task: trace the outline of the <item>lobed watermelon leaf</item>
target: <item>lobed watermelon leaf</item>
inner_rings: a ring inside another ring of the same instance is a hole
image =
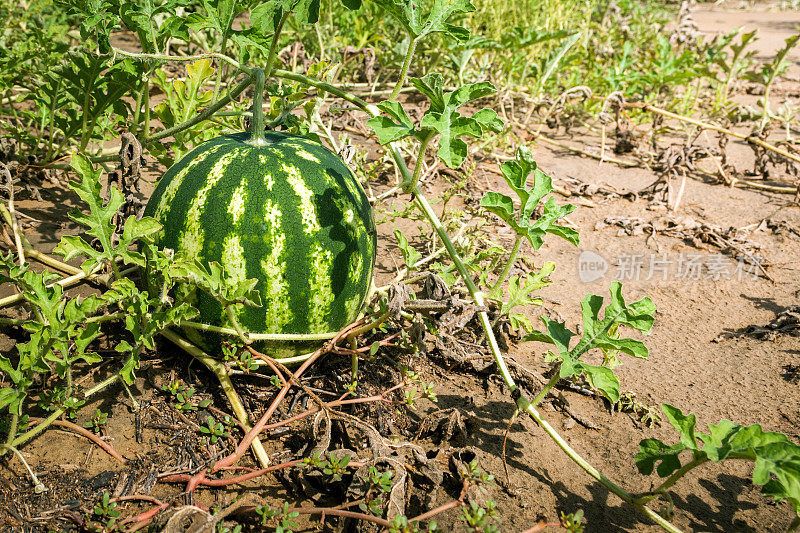
[[[62,256],[68,261],[78,256],[83,256],[87,258],[81,265],[83,272],[90,273],[100,265],[121,260],[126,264],[144,266],[144,256],[130,248],[135,241],[152,236],[162,228],[153,218],[145,218],[138,220],[132,215],[126,220],[122,235],[116,235],[114,219],[124,202],[122,195],[114,186],[110,188],[108,202],[104,202],[101,193],[100,177],[102,170],[95,170],[88,158],[82,154],[76,154],[72,159],[71,166],[81,178],[81,182],[70,182],[69,186],[88,206],[89,212],[85,213],[76,208],[69,216],[72,220],[87,227],[87,234],[96,237],[102,249],[98,251],[80,236],[64,236],[53,252]]]
[[[451,168],[457,168],[465,161],[469,149],[461,137],[481,137],[485,131],[501,132],[503,124],[495,111],[487,108],[478,111],[470,116],[465,116],[458,112],[458,108],[467,103],[495,92],[494,86],[489,81],[465,85],[451,92],[444,93],[444,79],[439,73],[433,73],[420,78],[410,78],[411,84],[430,100],[430,106],[424,115],[418,128],[414,125],[400,103],[389,101],[381,102],[376,106],[388,116],[375,116],[366,123],[375,131],[381,145],[412,136],[420,140],[430,139],[436,134],[440,135],[437,156]]]
[[[565,378],[581,374],[585,374],[594,387],[601,391],[611,403],[615,403],[619,398],[620,389],[619,382],[612,369],[602,365],[591,365],[580,360],[581,356],[590,350],[597,348],[604,350],[617,350],[637,358],[648,358],[648,350],[642,342],[632,339],[619,337],[617,329],[621,324],[635,329],[645,334],[649,333],[654,321],[655,306],[650,298],[644,298],[629,305],[625,303],[619,282],[612,282],[610,289],[612,300],[605,310],[604,317],[600,319],[599,314],[603,304],[603,298],[595,295],[587,295],[581,305],[583,313],[583,334],[581,339],[571,350],[569,346],[574,333],[567,329],[564,323],[551,320],[544,316],[540,317],[546,327],[546,331],[534,331],[525,336],[522,340],[543,342],[555,345],[557,352],[551,354],[553,359],[560,361],[560,377]]]
[[[425,11],[422,3],[414,0],[374,0],[378,5],[394,17],[415,40],[434,33],[442,33],[459,41],[466,41],[471,33],[466,28],[446,22],[454,15],[476,11],[470,0],[434,0],[429,12]]]
[[[522,329],[525,333],[533,330],[533,325],[528,317],[521,313],[513,312],[518,307],[525,307],[533,305],[542,305],[542,299],[530,295],[551,283],[547,278],[555,269],[555,263],[546,261],[538,272],[528,274],[524,276],[509,276],[507,285],[508,299],[504,299],[506,291],[501,283],[494,286],[487,296],[500,302],[500,314],[508,316],[512,327],[516,330]]]
[[[217,262],[211,262],[207,266],[198,261],[190,262],[180,261],[172,264],[169,273],[169,277],[176,281],[190,282],[216,299],[225,307],[236,304],[258,307],[262,305],[259,291],[254,288],[259,281],[255,279],[248,279],[240,281],[233,279],[226,275],[221,265]]]
[[[15,347],[19,356],[15,365],[6,356],[0,356],[0,371],[14,386],[4,387],[0,393],[0,409],[6,408],[20,415],[21,403],[25,398],[36,374],[51,371],[63,378],[72,364],[80,360],[92,364],[100,361],[99,355],[87,350],[90,343],[99,336],[99,323],[87,323],[87,318],[94,315],[105,303],[105,299],[94,295],[86,298],[65,299],[62,286],[53,283],[61,277],[48,271],[36,272],[29,269],[27,264],[20,266],[14,265],[14,257],[10,254],[0,257],[0,281],[14,283],[33,311],[33,318],[26,321],[21,325],[30,335],[28,342],[17,343]]]
[[[158,297],[154,298],[146,291],[139,290],[130,278],[123,278],[113,282],[105,295],[109,303],[117,304],[125,314],[124,322],[126,330],[130,333],[133,342],[124,339],[117,344],[115,351],[129,355],[121,371],[121,375],[127,384],[131,385],[135,380],[135,372],[139,366],[140,356],[143,349],[153,349],[155,345],[155,336],[164,329],[175,326],[179,326],[181,322],[197,317],[198,311],[188,303],[182,302],[172,306],[166,306]]]
[[[682,452],[692,451],[692,460],[699,464],[707,460],[718,462],[727,459],[747,459],[754,462],[753,483],[762,486],[762,493],[778,500],[787,499],[796,512],[800,512],[800,446],[781,433],[764,431],[760,425],[743,426],[725,419],[716,425],[709,425],[709,433],[696,432],[696,419],[694,414],[684,415],[681,410],[668,404],[662,404],[662,408],[670,422],[680,434],[680,441],[670,446],[657,439],[645,439],[641,441],[635,459],[638,470],[647,476],[655,470],[660,477],[667,477],[684,467],[679,456]]]
[[[516,209],[512,198],[504,194],[492,191],[486,193],[481,201],[481,206],[498,216],[510,226],[517,234],[526,237],[535,250],[542,246],[544,236],[548,233],[558,236],[577,246],[579,240],[578,232],[570,228],[555,223],[575,210],[575,206],[568,204],[561,206],[557,205],[552,197],[548,198],[543,207],[542,214],[532,221],[535,209],[544,196],[554,191],[550,177],[538,169],[530,151],[521,145],[517,150],[515,159],[501,164],[501,171],[505,181],[519,199],[520,208]],[[535,178],[531,189],[526,184],[531,172]]]
[[[320,0],[269,0],[258,5],[252,9],[250,14],[251,24],[265,34],[271,34],[275,32],[281,20],[286,13],[294,13],[297,22],[304,25],[311,24],[315,24],[319,20]],[[347,7],[350,8],[347,4],[343,4]]]

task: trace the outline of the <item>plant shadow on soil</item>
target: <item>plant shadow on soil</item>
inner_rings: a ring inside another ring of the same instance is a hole
[[[747,510],[757,509],[758,505],[739,499],[738,495],[754,487],[747,479],[732,475],[723,473],[716,476],[716,483],[706,478],[697,481],[719,505],[716,511],[708,501],[695,494],[688,495],[685,499],[678,495],[673,495],[673,502],[676,508],[687,513],[690,518],[690,526],[693,531],[726,532],[734,531],[748,533],[759,531],[743,520],[734,517],[730,509]]]
[[[509,431],[505,447],[505,458],[511,477],[507,483],[502,467],[495,474],[497,484],[510,496],[520,500],[531,489],[530,481],[534,480],[551,491],[556,501],[555,508],[563,511],[582,509],[586,518],[586,531],[607,532],[621,530],[630,530],[641,524],[641,519],[634,511],[619,504],[604,486],[598,482],[585,485],[589,498],[576,494],[562,479],[561,471],[552,476],[550,469],[536,464],[537,448],[531,445],[531,434],[525,427],[521,427],[518,418]],[[479,404],[472,402],[465,407],[463,396],[440,394],[438,403],[441,408],[460,407],[468,411],[473,423],[469,441],[470,445],[491,457],[500,457],[503,452],[503,435],[516,407],[508,401],[490,401]],[[520,476],[520,471],[526,475]]]

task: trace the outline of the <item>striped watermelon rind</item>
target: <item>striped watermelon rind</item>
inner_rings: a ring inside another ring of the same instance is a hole
[[[283,333],[302,334],[336,332],[356,318],[371,287],[376,253],[376,233],[370,205],[358,181],[338,156],[314,140],[280,132],[265,132],[263,145],[251,145],[249,132],[218,137],[195,148],[165,173],[147,204],[144,215],[153,217],[165,227],[156,245],[174,250],[177,258],[220,263],[234,280],[257,278],[262,307],[235,306],[235,316],[244,329],[252,333]],[[214,298],[188,286],[182,286],[175,297],[194,304],[200,312],[199,322],[230,327],[225,311]],[[278,358],[308,350],[310,344],[280,342],[268,346]],[[207,349],[218,347],[218,337],[186,328],[191,339]]]

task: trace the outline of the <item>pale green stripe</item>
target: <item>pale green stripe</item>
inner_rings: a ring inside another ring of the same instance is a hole
[[[358,310],[358,307],[361,302],[362,295],[357,292],[345,301],[345,310],[349,321],[353,320]],[[349,268],[350,268],[351,277],[361,276],[361,270],[363,266],[363,259],[362,254],[356,253],[351,255]],[[351,281],[355,281],[352,278]]]
[[[293,155],[297,156],[312,162],[319,163],[319,159],[314,155],[307,151],[303,145],[298,143],[284,143],[287,145],[295,148]]]
[[[268,191],[271,191],[275,183],[275,179],[271,174],[268,169],[272,167],[269,164],[270,160],[267,156],[263,154],[259,154],[258,158],[260,163],[262,167],[261,171],[266,171],[264,175],[265,186]]]
[[[244,212],[247,198],[247,193],[246,182],[243,181],[239,187],[234,192],[227,211],[232,215],[233,223],[234,225],[238,225],[240,218]]]
[[[313,200],[314,192],[307,187],[299,169],[284,163],[281,167],[286,174],[287,180],[300,200],[299,208],[301,213],[304,230],[307,236],[314,234],[321,229],[318,220],[316,210]]]
[[[186,176],[197,166],[212,157],[216,152],[223,148],[223,145],[218,145],[202,153],[202,157],[195,158],[176,174],[169,183],[162,196],[154,214],[155,220],[160,220],[171,207],[178,190],[182,184]]]
[[[289,305],[290,300],[288,283],[284,275],[286,271],[287,262],[284,253],[286,249],[286,236],[281,227],[281,211],[275,202],[268,199],[265,203],[264,228],[263,238],[266,243],[271,243],[272,248],[269,254],[261,259],[260,264],[266,282],[266,294],[262,295],[266,312],[266,325],[269,332],[281,332],[284,326],[292,321],[292,315]]]
[[[330,250],[324,250],[319,242],[315,242],[310,257],[311,263],[310,267],[311,271],[309,280],[311,299],[309,306],[309,322],[312,332],[325,331],[327,327],[327,318],[334,300],[334,296],[331,285],[331,272],[333,257]]]
[[[204,240],[204,233],[200,220],[209,192],[224,175],[230,163],[240,155],[241,150],[233,150],[221,156],[208,173],[205,186],[198,191],[188,211],[184,229],[181,233],[178,246],[184,256],[190,258],[199,257],[202,251]]]
[[[236,229],[224,239],[221,262],[225,267],[226,275],[235,283],[239,283],[247,279],[246,270],[246,265],[244,255],[244,250],[241,244],[237,229]],[[233,311],[237,319],[241,320],[245,308],[243,304],[238,304],[233,307]],[[221,317],[224,324],[228,322],[225,310],[223,308]]]

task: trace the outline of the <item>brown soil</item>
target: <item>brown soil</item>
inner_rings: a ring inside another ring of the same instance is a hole
[[[681,279],[675,271],[679,257],[718,255],[719,250],[668,236],[620,235],[617,227],[595,227],[609,217],[639,217],[649,222],[667,213],[644,200],[589,198],[595,207],[580,207],[569,219],[582,233],[578,250],[552,236],[537,253],[525,252],[537,266],[549,260],[558,264],[550,286],[541,291],[544,314],[564,320],[573,331],[580,322],[580,302],[587,292],[606,296],[609,283],[625,272],[625,258],[638,255],[644,262],[639,280],[624,278],[624,295],[629,302],[649,295],[658,307],[656,326],[645,341],[651,353],[648,360],[626,359],[618,371],[623,391],[634,392],[638,400],[654,407],[665,402],[697,415],[700,431],[724,418],[785,433],[795,441],[800,440],[800,392],[795,375],[800,353],[796,336],[780,335],[769,341],[743,335],[716,340],[721,334],[742,332],[748,325],[764,325],[789,306],[799,304],[800,211],[792,196],[721,186],[690,175],[678,214],[724,228],[758,226],[764,219],[783,224],[783,230],[760,229],[748,237],[760,244],[770,277],[745,275],[712,280],[704,270],[698,279]],[[83,410],[81,424],[98,408],[110,413],[106,434],[120,454],[135,460],[135,468],[123,467],[83,438],[55,429],[23,447],[23,453],[50,490],[35,496],[18,459],[6,460],[0,468],[0,522],[13,531],[38,529],[56,514],[63,519],[49,526],[67,528],[69,512],[90,508],[100,493],[116,489],[123,474],[146,477],[152,469],[180,463],[172,446],[188,425],[158,388],[175,376],[196,387],[203,397],[215,397],[215,407],[228,409],[214,378],[166,342],[140,371],[136,389],[146,413],[137,441],[137,420],[122,389],[115,387]],[[414,363],[425,380],[436,380],[437,405],[421,400],[417,417],[438,409],[458,409],[467,422],[466,433],[436,446],[427,438],[418,442],[445,465],[448,454],[467,445],[475,452],[480,465],[497,479],[488,493],[502,511],[502,531],[520,531],[532,527],[542,514],[554,519],[562,512],[585,511],[587,531],[658,531],[568,459],[533,421],[521,416],[511,427],[506,445],[507,478],[502,457],[504,433],[515,408],[497,378],[486,374],[449,372],[419,357]],[[685,478],[673,491],[676,525],[686,531],[784,531],[793,517],[789,504],[770,502],[750,481],[751,465],[743,463],[705,466]],[[607,476],[632,492],[649,490],[656,480],[637,473],[633,458],[640,439],[654,437],[671,443],[678,439],[668,423],[649,429],[628,414],[611,414],[606,402],[567,389],[559,391],[569,407],[544,404],[545,416],[585,458]],[[532,147],[537,163],[561,185],[569,177],[626,191],[639,191],[657,178],[650,170],[623,168],[539,145]],[[741,25],[760,29],[765,55],[777,48],[800,20],[797,13],[771,10],[749,11],[715,7],[703,9],[694,17],[705,32],[727,31]],[[41,221],[26,231],[46,250],[74,227],[62,221],[74,198],[58,186],[43,190],[44,203],[24,201],[19,210]],[[197,491],[195,503],[229,505],[238,494],[250,494],[273,501],[294,497],[274,478],[267,476],[241,487]],[[394,225],[382,224],[377,284],[390,280],[403,260],[391,236]],[[546,347],[535,343],[513,343],[510,354],[521,364],[541,374],[550,369],[543,357]],[[478,198],[483,190],[506,190],[493,162],[481,162],[466,189]],[[606,260],[608,269],[600,279],[584,283],[578,273],[580,253],[594,251]],[[258,414],[271,399],[260,382],[241,381],[249,406]],[[730,156],[738,167],[752,167],[752,153],[745,145],[730,143]],[[648,280],[649,260],[666,253],[672,265],[665,281],[659,272]],[[180,497],[181,485],[155,484],[150,494],[167,502]],[[269,452],[277,452],[291,445],[292,433],[264,438]],[[451,500],[453,491],[440,486],[433,497],[434,505]],[[437,520],[446,531],[457,525],[453,512]],[[508,247],[512,237],[498,228],[496,239]],[[380,375],[374,364],[366,363],[366,377]],[[443,191],[441,181],[432,186],[430,198]],[[107,371],[101,367],[92,380],[102,379]],[[136,507],[126,507],[126,515],[136,514]],[[219,444],[220,454],[232,444]],[[346,364],[331,367],[344,372]]]

